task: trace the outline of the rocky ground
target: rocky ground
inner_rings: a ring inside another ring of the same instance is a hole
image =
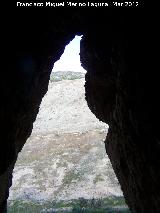
[[[123,208],[124,213],[126,208],[122,192],[109,160],[106,154],[103,142],[107,134],[108,129],[108,125],[101,122],[93,115],[89,109],[85,100],[84,83],[84,78],[71,80],[51,81],[49,85],[48,91],[41,104],[39,113],[35,122],[32,134],[28,140],[19,156],[14,170],[13,179],[13,184],[10,190],[10,195],[8,205],[9,212],[57,212],[61,210],[61,212],[73,212],[73,206],[64,206],[64,202],[69,202],[81,199],[94,201],[115,198],[119,205]],[[59,210],[53,209],[53,203],[62,202],[63,204]],[[111,212],[121,212],[119,206],[119,211],[116,209]],[[123,202],[119,202],[117,199],[122,199]],[[110,212],[103,209],[103,212]],[[25,207],[27,202],[29,207]],[[112,201],[112,205],[116,204]]]

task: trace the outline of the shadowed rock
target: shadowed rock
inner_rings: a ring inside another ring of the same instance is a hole
[[[150,48],[152,42],[152,46],[158,46],[154,44],[155,36],[155,30],[150,16],[150,21],[141,9],[125,10],[107,10],[103,8],[97,10],[77,9],[56,8],[53,13],[53,8],[46,10],[48,14],[42,15],[42,9],[24,8],[18,9],[15,14],[14,9],[10,14],[10,18],[5,20],[2,37],[2,42],[5,44],[2,50],[3,56],[4,70],[2,70],[0,82],[1,100],[0,112],[1,122],[0,161],[0,196],[1,212],[3,211],[8,195],[8,190],[11,183],[13,166],[17,158],[18,153],[31,133],[34,121],[38,112],[41,101],[48,88],[49,78],[53,65],[60,57],[64,50],[65,46],[73,38],[75,34],[83,34],[83,38],[81,44],[81,62],[83,66],[87,71],[86,78],[86,99],[91,110],[100,120],[109,124],[110,130],[106,142],[106,150],[111,160],[115,172],[121,185],[126,201],[132,212],[142,213],[151,212],[159,212],[160,198],[160,171],[159,167],[160,163],[160,145],[159,122],[160,108],[158,94],[160,87],[157,71],[154,67],[154,60],[151,69],[147,69],[154,53]],[[154,32],[150,38],[148,32]],[[19,23],[21,18],[23,24]],[[10,29],[14,26],[13,30]]]

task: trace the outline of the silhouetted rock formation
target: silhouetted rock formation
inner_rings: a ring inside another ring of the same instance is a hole
[[[11,183],[12,170],[18,154],[32,130],[33,123],[38,112],[39,106],[44,95],[47,91],[49,78],[54,62],[58,60],[63,52],[66,44],[73,38],[75,34],[84,35],[81,44],[81,60],[83,67],[87,70],[86,79],[86,99],[91,110],[99,119],[108,123],[110,127],[108,136],[106,140],[106,150],[111,160],[113,167],[121,185],[126,201],[132,212],[144,213],[149,212],[159,212],[160,200],[160,145],[159,138],[160,136],[158,122],[159,122],[160,107],[158,95],[160,88],[159,79],[157,75],[157,70],[153,68],[148,71],[146,68],[153,53],[149,50],[150,46],[149,41],[155,41],[146,34],[152,30],[151,25],[141,9],[111,10],[110,12],[105,8],[90,9],[90,12],[85,8],[74,9],[64,8],[52,8],[45,11],[39,8],[35,9],[27,8],[19,8],[16,12],[13,9],[8,20],[6,19],[5,25],[3,30],[5,38],[1,38],[4,43],[4,51],[2,50],[4,58],[4,70],[1,74],[1,104],[0,108],[1,124],[0,163],[0,193],[1,213],[3,206],[5,209],[6,200],[8,196],[8,190]],[[145,54],[146,50],[149,57],[147,58]]]

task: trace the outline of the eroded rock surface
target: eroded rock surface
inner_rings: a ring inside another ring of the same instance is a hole
[[[153,62],[152,67],[148,70],[149,64],[155,52],[150,50],[151,42],[154,47],[155,34],[156,28],[153,28],[152,18],[149,13],[149,20],[141,9],[135,10],[99,10],[76,9],[72,10],[58,9],[55,11],[48,9],[47,14],[43,16],[41,10],[37,10],[22,8],[17,10],[15,15],[14,8],[10,14],[10,18],[6,20],[3,30],[4,34],[2,40],[4,43],[3,58],[4,68],[1,74],[1,99],[2,103],[0,108],[1,124],[0,174],[2,194],[0,198],[1,210],[5,205],[8,194],[8,187],[11,183],[12,166],[16,160],[18,153],[31,133],[34,121],[36,117],[42,98],[47,91],[50,73],[52,69],[54,62],[59,59],[64,50],[65,45],[73,38],[75,34],[84,34],[81,46],[81,59],[83,67],[88,71],[86,77],[86,98],[89,106],[93,113],[101,120],[109,124],[110,128],[109,136],[106,142],[106,150],[111,160],[113,167],[121,185],[126,201],[132,212],[159,212],[160,196],[160,171],[159,167],[160,163],[159,114],[159,107],[160,108],[158,95],[159,87],[159,78]],[[149,36],[149,32],[153,32],[152,37]],[[23,22],[23,26],[19,20],[20,18]],[[14,26],[13,30],[10,29]]]

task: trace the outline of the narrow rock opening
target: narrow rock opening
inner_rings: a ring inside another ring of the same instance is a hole
[[[126,207],[118,181],[114,173],[109,159],[106,154],[104,142],[108,131],[108,125],[99,121],[88,107],[85,98],[85,71],[80,65],[79,53],[80,49],[80,42],[81,36],[76,36],[65,49],[64,53],[59,60],[54,65],[53,71],[50,76],[50,80],[47,92],[42,101],[39,112],[36,119],[32,133],[19,155],[13,174],[13,183],[10,189],[10,196],[8,200],[8,211],[11,212],[25,211],[30,212],[36,211],[41,212],[58,212],[61,210],[64,212],[70,212],[84,208],[87,210],[101,209],[105,211],[119,208],[118,211],[122,212],[126,211]]]

